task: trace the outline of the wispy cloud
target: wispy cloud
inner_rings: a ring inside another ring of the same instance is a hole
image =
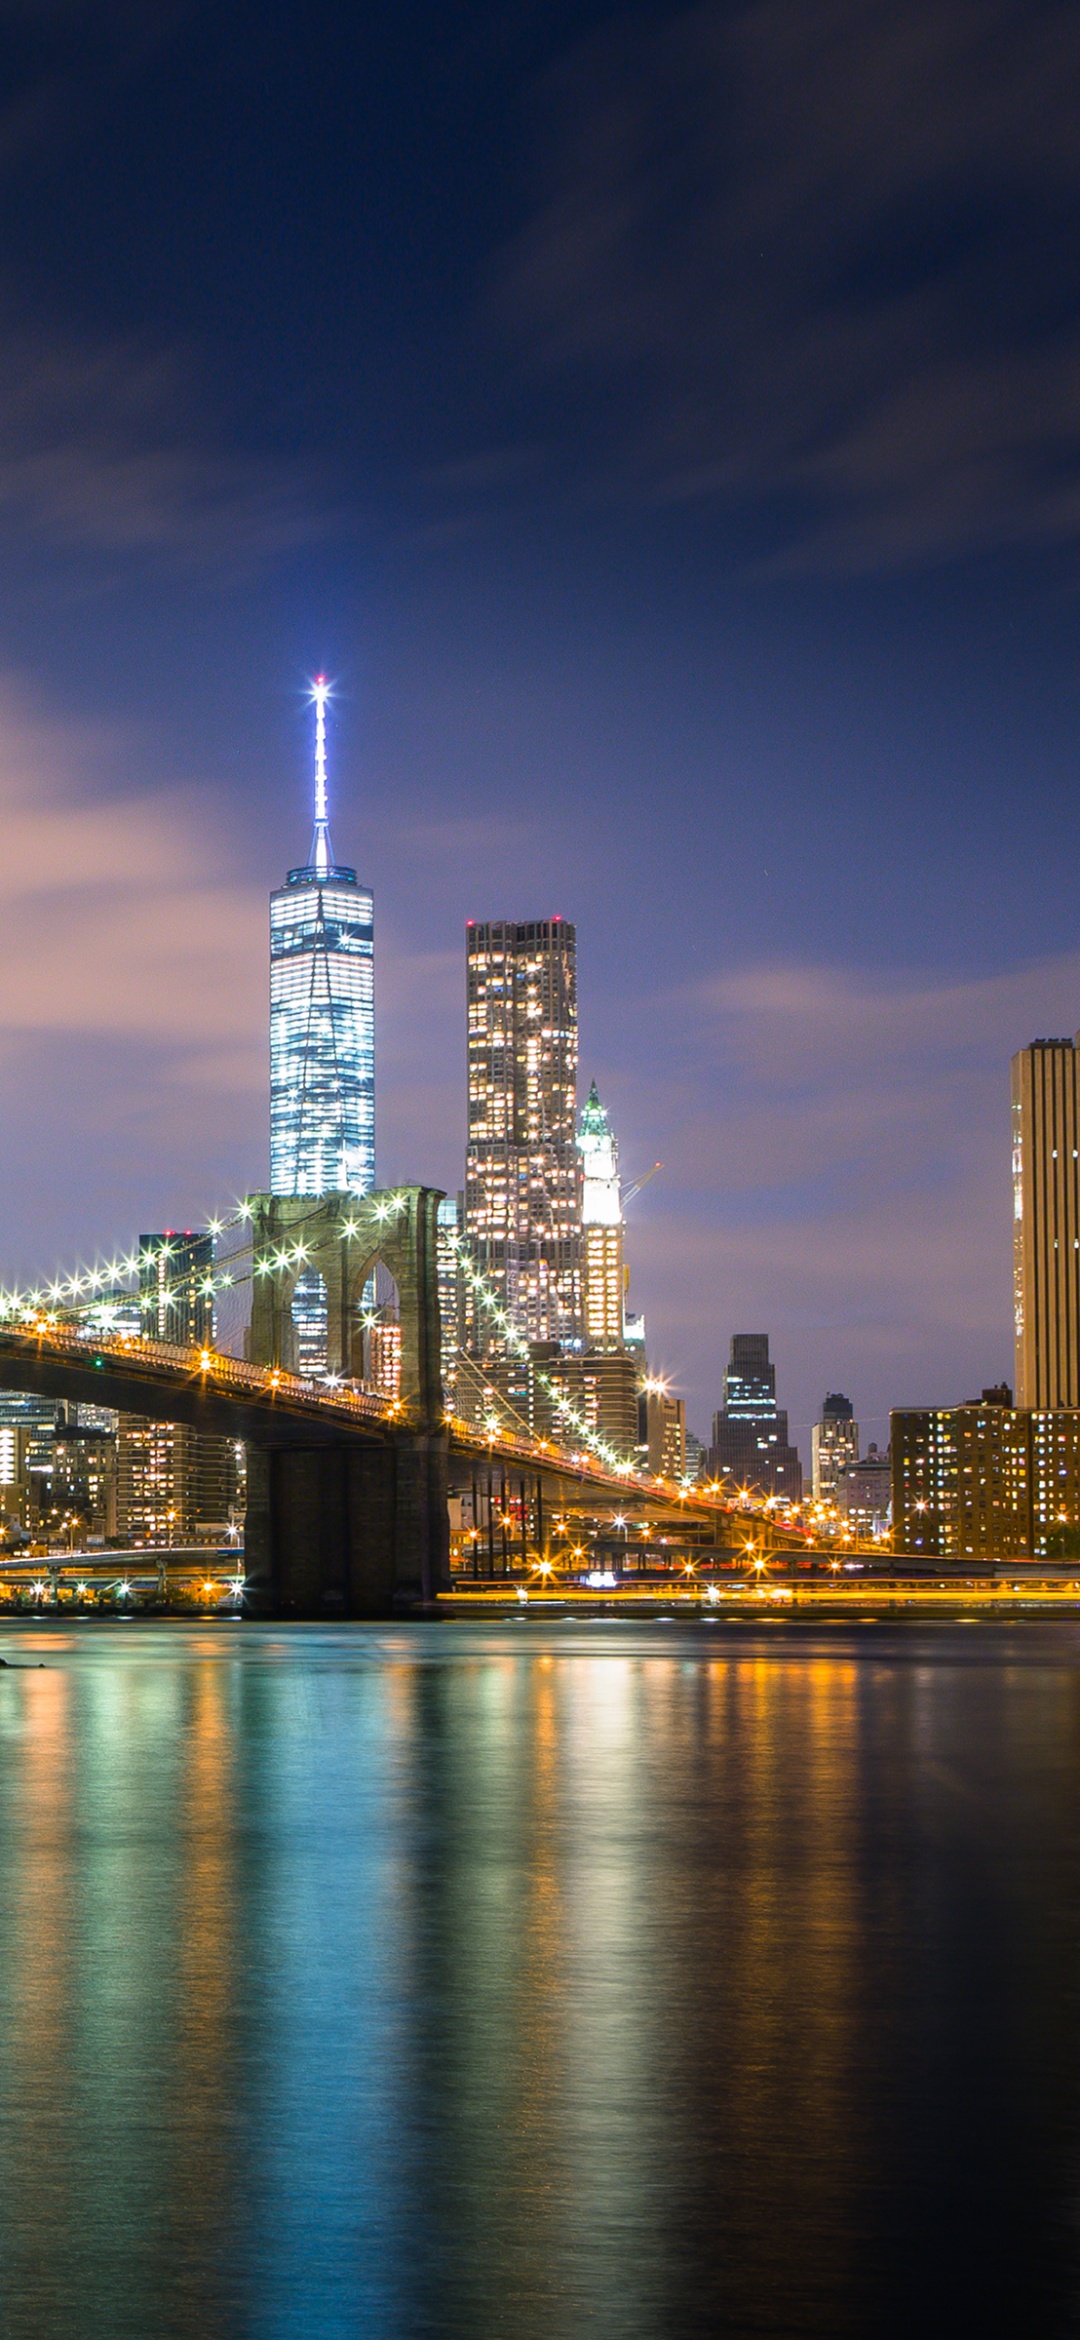
[[[88,777],[100,788],[105,734],[36,717],[10,685],[0,692],[0,893],[4,911],[0,953],[0,1028],[11,1034],[49,1029],[105,1035],[152,1035],[164,1042],[214,1041],[231,1046],[257,1028],[256,1006],[261,976],[263,908],[253,892],[207,880],[205,843],[213,814],[200,792],[147,795],[87,792]]]
[[[779,564],[879,567],[1004,543],[1072,540],[1080,528],[1080,341],[1075,324],[1080,163],[1074,134],[1080,77],[1074,10],[1060,0],[765,0],[697,5],[652,24],[619,24],[581,45],[546,88],[547,160],[534,218],[507,261],[502,296],[535,366],[598,390],[592,441],[594,484],[670,499],[764,503]]]
[[[41,541],[117,555],[160,556],[231,578],[254,563],[325,534],[333,523],[311,472],[227,454],[215,444],[215,423],[190,361],[178,352],[163,352],[130,340],[93,343],[0,321],[0,517]]]

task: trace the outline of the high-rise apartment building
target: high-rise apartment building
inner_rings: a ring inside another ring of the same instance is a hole
[[[895,1552],[916,1559],[1010,1559],[1080,1553],[1080,1410],[1063,1408],[1023,1409],[1007,1402],[1009,1392],[991,1388],[976,1402],[949,1409],[910,1409],[891,1415],[893,1536]]]
[[[623,1221],[616,1141],[594,1080],[579,1120],[577,1143],[582,1169],[581,1222],[582,1314],[584,1340],[589,1348],[608,1349],[621,1348],[624,1341],[624,1302]]]
[[[1080,1404],[1080,1053],[1074,1039],[1037,1040],[1012,1059],[1012,1127],[1015,1375],[1016,1405],[1031,1408],[1076,1407]]]
[[[326,683],[320,678],[313,689],[316,712],[315,823],[309,863],[289,871],[286,885],[270,897],[271,996],[271,1193],[318,1196],[337,1189],[366,1194],[374,1184],[374,1070],[373,899],[352,868],[334,862],[328,823],[326,768]]]
[[[837,1484],[840,1474],[859,1462],[859,1427],[854,1418],[853,1404],[842,1393],[832,1392],[825,1396],[819,1421],[812,1427],[813,1495],[817,1503],[835,1501]]]
[[[239,1514],[244,1451],[232,1439],[199,1431],[186,1424],[158,1422],[123,1413],[118,1416],[116,1487],[116,1522],[119,1535],[129,1542],[156,1548],[220,1538]]]
[[[581,1214],[576,1097],[578,1054],[575,928],[565,920],[470,923],[467,929],[468,1100],[465,1233],[472,1257],[523,1337],[530,1342],[579,1340],[581,1333]],[[481,1358],[498,1354],[502,1344],[480,1309],[467,1326],[469,1345]]]
[[[175,1543],[194,1537],[200,1525],[222,1527],[236,1506],[237,1460],[235,1442],[222,1433],[198,1431],[188,1425],[150,1421],[122,1413],[118,1418],[114,1525],[121,1535],[146,1543]],[[216,1334],[213,1285],[214,1239],[209,1233],[167,1230],[139,1236],[139,1304],[142,1331],[150,1338],[185,1347],[212,1345]]]
[[[775,1368],[770,1361],[767,1334],[736,1334],[731,1338],[729,1363],[724,1378],[724,1401],[714,1416],[710,1466],[714,1478],[732,1478],[737,1486],[753,1488],[798,1503],[802,1494],[802,1469],[798,1451],[789,1443],[787,1411],[777,1407]]]

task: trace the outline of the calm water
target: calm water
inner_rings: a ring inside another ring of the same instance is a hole
[[[0,2327],[7,2336],[372,2335],[501,2340],[732,2334],[1075,2334],[1080,2325],[1080,1631],[1068,1625],[852,1627],[514,1623],[297,1631],[140,1625],[7,1631],[0,1685]]]

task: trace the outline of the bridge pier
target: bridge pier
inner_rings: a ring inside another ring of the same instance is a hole
[[[289,1619],[385,1618],[430,1603],[448,1579],[447,1433],[399,1430],[381,1442],[248,1448],[248,1495],[245,1541],[245,1606],[251,1614]]]

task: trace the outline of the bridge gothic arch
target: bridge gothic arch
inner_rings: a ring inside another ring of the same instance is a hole
[[[296,1371],[298,1360],[293,1304],[299,1278],[317,1273],[326,1290],[328,1372],[361,1379],[363,1368],[361,1302],[366,1284],[380,1263],[392,1279],[398,1294],[401,1350],[400,1394],[404,1406],[428,1427],[442,1426],[443,1408],[436,1244],[439,1190],[408,1186],[361,1197],[343,1191],[316,1197],[249,1196],[253,1242],[253,1296],[248,1351],[251,1362]]]

